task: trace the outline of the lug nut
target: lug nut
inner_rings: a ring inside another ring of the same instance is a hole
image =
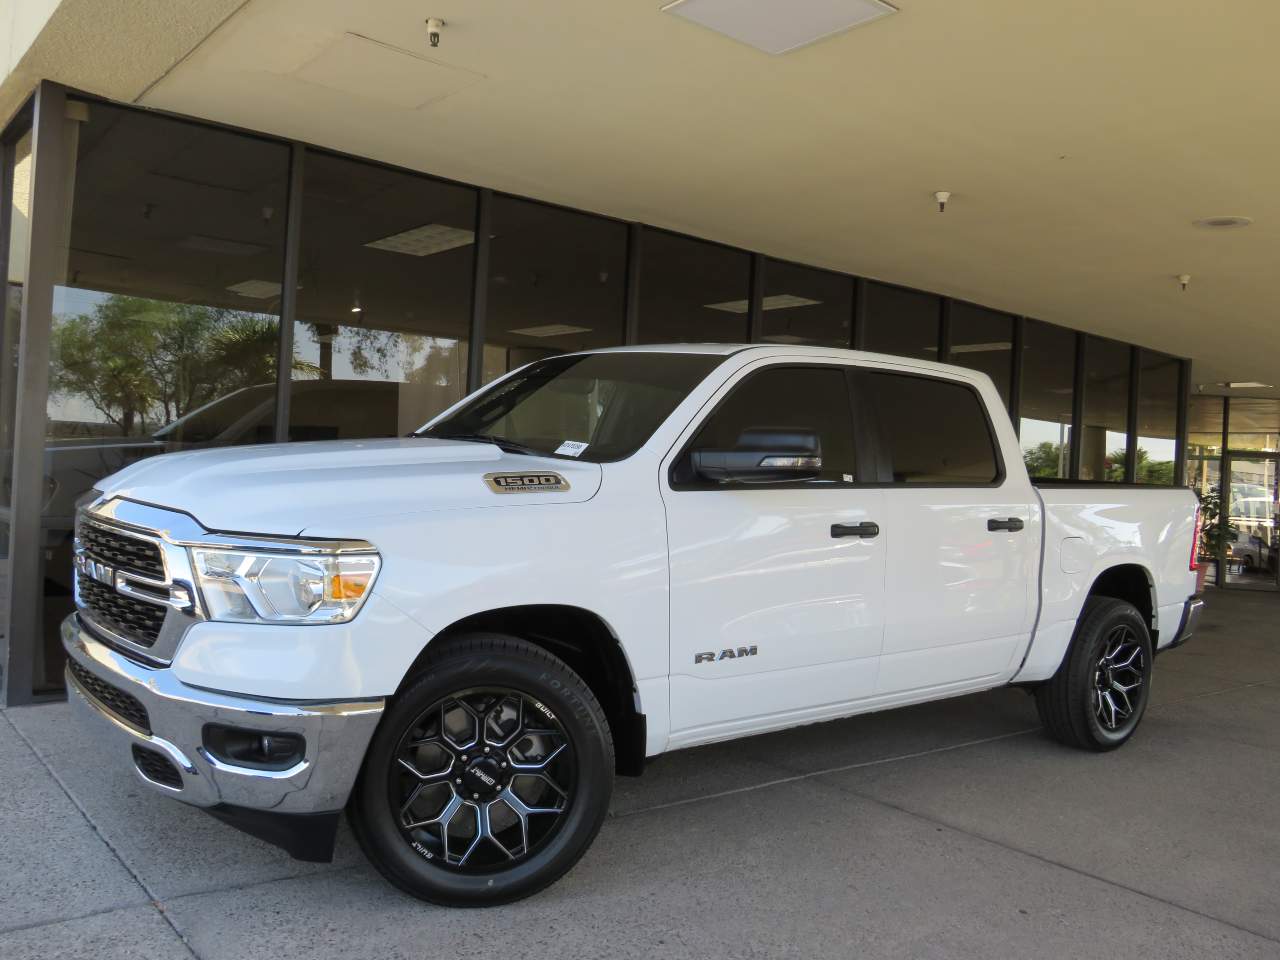
[[[464,755],[461,756],[461,761],[463,762],[467,762],[468,760],[468,756],[464,754]]]
[[[508,766],[506,762],[502,762],[500,765],[501,768],[504,769]]]
[[[490,748],[486,746],[484,749],[484,753],[488,754],[490,752]]]
[[[479,794],[477,793],[473,793],[473,799],[477,799],[479,798]]]
[[[461,777],[458,778],[457,777],[455,781],[457,784],[461,784],[463,781]]]

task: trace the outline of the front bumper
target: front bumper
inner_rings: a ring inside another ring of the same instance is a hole
[[[170,669],[147,666],[125,656],[99,640],[72,614],[61,624],[62,641],[68,655],[67,686],[72,698],[110,741],[115,752],[103,754],[131,767],[143,783],[160,793],[225,816],[228,810],[247,809],[287,815],[327,814],[343,809],[384,706],[382,699],[323,703],[260,700],[196,688],[181,683]],[[284,770],[268,770],[228,763],[213,756],[205,746],[204,726],[213,723],[265,732],[298,734],[305,741],[301,759]],[[174,770],[156,762],[155,753],[168,762]]]

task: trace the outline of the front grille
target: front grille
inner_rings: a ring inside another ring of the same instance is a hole
[[[157,751],[134,744],[132,750],[135,765],[145,778],[159,784],[182,790],[183,784],[179,771],[171,761]]]
[[[139,700],[130,694],[99,678],[82,666],[75,659],[68,659],[68,668],[75,681],[95,700],[120,719],[148,736],[151,732],[147,710]]]
[[[130,571],[157,580],[164,580],[164,567],[159,547],[154,543],[88,523],[83,523],[78,532],[83,551],[92,559],[119,570]]]
[[[77,579],[78,592],[82,603],[102,626],[142,646],[152,646],[158,638],[167,612],[167,607],[126,596],[103,584],[86,576],[80,575]]]

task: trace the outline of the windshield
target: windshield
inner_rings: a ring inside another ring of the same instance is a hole
[[[438,438],[489,439],[517,452],[565,456],[598,463],[627,458],[643,445],[689,391],[725,358],[717,355],[668,353],[622,352],[563,356],[536,362],[482,393],[448,417],[418,432],[418,436]]]

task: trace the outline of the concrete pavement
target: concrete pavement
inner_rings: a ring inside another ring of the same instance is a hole
[[[591,851],[567,878],[528,902],[482,911],[443,910],[393,891],[366,865],[345,830],[333,865],[303,864],[194,810],[154,795],[120,765],[105,770],[62,705],[15,708],[0,714],[0,957],[370,958],[417,957],[1006,957],[1141,954],[1163,957],[1280,957],[1280,629],[1280,596],[1213,592],[1199,637],[1157,660],[1152,705],[1136,738],[1120,752],[1096,756],[1059,747],[1039,732],[1032,700],[1020,691],[1004,690],[673,754],[656,762],[642,780],[618,780],[612,815]]]

